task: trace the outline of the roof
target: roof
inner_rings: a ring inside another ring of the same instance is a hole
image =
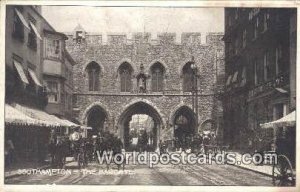
[[[65,40],[69,38],[63,33],[55,31],[51,31],[51,30],[44,29],[44,31],[43,29],[44,33],[54,34],[57,35],[62,36]]]

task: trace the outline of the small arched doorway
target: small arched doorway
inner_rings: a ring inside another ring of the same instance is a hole
[[[107,118],[108,116],[106,112],[102,107],[98,106],[94,106],[88,111],[86,119],[86,123],[88,127],[92,127],[92,129],[90,130],[88,130],[87,135],[88,137],[94,135],[98,135],[99,132],[102,133],[105,131],[106,127]]]
[[[137,102],[126,108],[124,112],[122,113],[118,122],[118,127],[120,128],[119,133],[124,145],[126,151],[131,151],[135,150],[144,151],[144,150],[153,151],[158,147],[159,141],[160,129],[162,126],[162,121],[161,117],[154,107],[144,102]],[[131,125],[137,123],[136,118],[141,118],[148,122],[143,124],[144,127],[139,127],[142,129],[138,129],[138,134],[135,136],[132,135],[132,131],[134,131],[134,126]],[[138,146],[132,146],[136,144]],[[146,137],[146,142],[144,141]]]
[[[196,117],[194,113],[190,108],[186,106],[182,106],[177,110],[173,116],[174,133],[175,145],[176,148],[186,148],[190,146],[192,139],[196,129]]]

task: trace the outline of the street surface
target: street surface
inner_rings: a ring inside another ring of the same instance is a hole
[[[181,165],[164,165],[160,164],[156,165],[152,168],[150,168],[146,165],[127,165],[124,171],[122,170],[118,171],[116,165],[111,165],[109,170],[106,172],[106,166],[93,163],[89,164],[85,169],[78,169],[75,162],[70,164],[65,168],[70,174],[58,174],[54,175],[44,174],[19,175],[5,180],[5,184],[48,184],[65,185],[69,184],[88,185],[210,185],[214,186],[216,185],[239,186],[272,186],[272,178],[265,176],[230,165]]]

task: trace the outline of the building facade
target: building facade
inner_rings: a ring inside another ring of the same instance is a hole
[[[6,112],[5,120],[5,142],[9,141],[13,143],[16,156],[19,160],[34,160],[43,161],[47,153],[47,147],[50,137],[50,129],[60,127],[66,126],[66,123],[55,117],[49,114],[54,114],[63,118],[71,117],[72,107],[72,69],[74,62],[66,50],[64,43],[66,36],[56,31],[41,15],[41,6],[21,6],[7,5],[6,10],[5,53],[5,86],[6,90],[5,95],[5,107]],[[61,102],[59,110],[53,111],[52,102],[52,92],[47,91],[48,83],[49,79],[59,79],[62,85],[63,92],[69,101],[68,104]],[[45,64],[50,58],[50,53],[48,45],[48,38],[59,38],[60,45],[57,50],[60,57],[58,62],[61,62],[61,70],[56,66],[52,66],[52,63]],[[57,74],[47,73],[49,68],[54,68],[61,71]],[[7,117],[7,114],[15,115],[16,120],[11,117]],[[7,119],[11,119],[11,121],[6,121]]]
[[[261,130],[260,124],[278,119],[286,115],[293,110],[295,110],[295,75],[296,57],[295,52],[296,34],[296,18],[295,20],[296,9],[274,8],[225,8],[225,72],[226,76],[225,91],[222,98],[223,102],[224,116],[224,136],[226,143],[235,148],[256,148],[268,148],[271,140],[274,136],[273,130]]]
[[[44,41],[44,45],[43,70],[43,74],[44,82],[47,88],[48,96],[48,104],[46,107],[46,111],[51,114],[54,114],[58,116],[63,118],[72,119],[72,104],[73,84],[73,80],[72,69],[75,62],[69,54],[65,49],[65,41],[67,38],[64,34],[60,33],[54,31],[44,30],[44,34],[45,36]]]
[[[94,134],[106,130],[116,134],[125,142],[125,148],[128,141],[129,123],[133,114],[146,114],[152,117],[155,126],[155,145],[164,140],[173,140],[183,122],[186,128],[180,131],[187,136],[192,136],[204,127],[212,127],[217,130],[218,122],[215,111],[222,111],[215,94],[218,88],[216,85],[224,75],[224,67],[222,58],[224,46],[222,41],[223,33],[209,33],[206,38],[206,44],[201,43],[201,33],[183,33],[179,42],[175,33],[166,33],[158,34],[156,39],[152,38],[150,33],[135,33],[130,39],[124,34],[107,34],[107,42],[103,41],[104,35],[88,33],[79,25],[68,35],[67,48],[77,64],[73,69],[74,91],[74,116],[83,124],[94,128],[87,134]],[[193,56],[198,70],[198,118],[195,112],[195,98],[192,93],[195,88],[193,84],[196,78],[191,67],[191,60]]]

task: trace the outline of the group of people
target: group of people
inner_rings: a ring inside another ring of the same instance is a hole
[[[208,150],[209,146],[213,146],[217,145],[217,140],[216,136],[214,132],[202,132],[204,133],[197,134],[193,136],[188,137],[188,136],[183,139],[175,138],[175,149],[176,151],[180,150],[184,151],[188,150],[192,152],[193,153],[199,153],[200,151],[206,153]],[[161,145],[164,146],[165,144]]]
[[[113,152],[112,156],[121,152],[123,148],[123,144],[121,139],[112,134],[108,132],[104,132],[87,138],[83,138],[80,133],[75,131],[74,133],[70,134],[70,136],[52,136],[49,143],[48,148],[49,153],[51,157],[51,163],[52,167],[63,168],[66,162],[66,157],[73,157],[77,161],[79,166],[86,166],[90,161],[98,160],[97,155],[97,150],[101,157],[105,151],[108,153]]]

